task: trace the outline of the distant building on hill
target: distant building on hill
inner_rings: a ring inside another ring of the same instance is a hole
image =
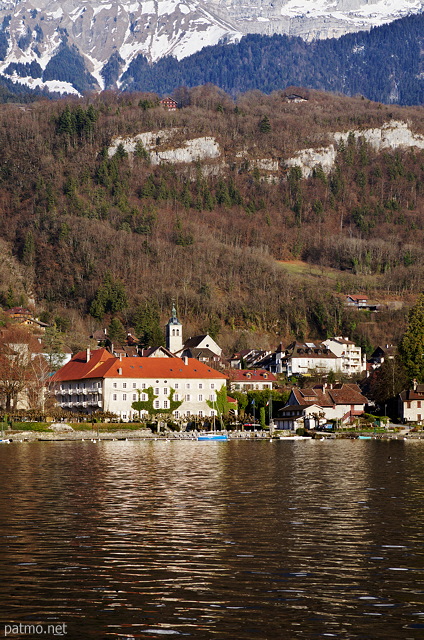
[[[176,111],[178,108],[178,103],[170,97],[167,97],[160,100],[160,104],[161,106],[169,111]]]

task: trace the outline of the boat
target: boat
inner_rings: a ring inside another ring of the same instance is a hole
[[[227,441],[228,439],[228,435],[224,434],[220,434],[215,432],[210,432],[212,433],[209,433],[198,435],[197,440],[200,441]]]

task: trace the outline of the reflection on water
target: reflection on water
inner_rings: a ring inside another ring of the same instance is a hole
[[[323,442],[154,442],[101,442],[14,443],[0,448],[2,492],[0,497],[1,541],[0,596],[2,625],[22,622],[37,624],[67,623],[68,638],[147,638],[182,635],[198,639],[361,638],[417,638],[424,628],[423,577],[423,511],[424,481],[421,469],[424,443],[339,441]]]

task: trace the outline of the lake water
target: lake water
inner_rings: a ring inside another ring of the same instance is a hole
[[[424,637],[423,565],[424,557],[424,442],[374,441],[283,442],[278,441],[180,442],[55,442],[15,443],[0,446],[0,518],[0,634],[18,624],[40,625],[32,635],[16,630],[10,637],[56,637],[46,625],[65,624],[68,639],[176,638],[183,637],[205,640],[353,638],[416,639]]]

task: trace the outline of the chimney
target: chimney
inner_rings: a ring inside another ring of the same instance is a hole
[[[416,391],[417,389],[417,380],[415,379],[413,379],[413,390]]]
[[[118,375],[122,375],[122,368],[118,368]]]
[[[190,359],[186,356],[184,356],[183,361],[185,365],[188,365],[188,360]]]
[[[91,357],[91,351],[89,347],[87,347],[86,352],[86,361],[89,362]]]

